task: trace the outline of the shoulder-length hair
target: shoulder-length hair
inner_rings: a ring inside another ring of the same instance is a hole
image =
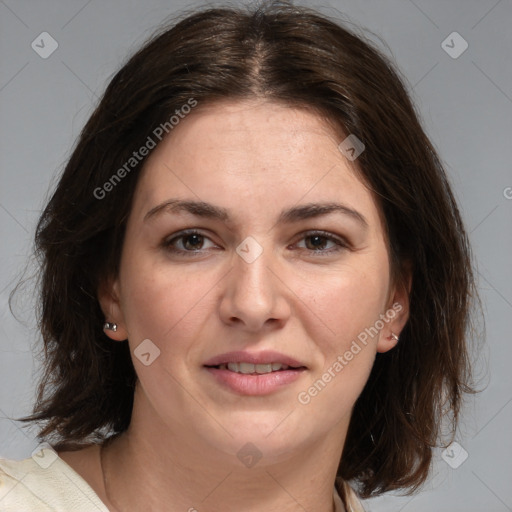
[[[357,173],[372,192],[385,220],[393,280],[403,284],[407,274],[411,273],[410,316],[395,349],[377,356],[371,375],[354,408],[337,477],[356,482],[363,497],[395,489],[414,491],[427,477],[434,447],[439,443],[442,418],[447,415],[454,433],[464,392],[470,392],[468,352],[466,342],[474,285],[467,237],[442,164],[422,128],[403,83],[389,60],[370,43],[314,10],[276,2],[251,9],[229,7],[200,10],[163,29],[130,58],[110,82],[100,102],[83,129],[60,180],[38,223],[35,244],[41,261],[39,318],[44,344],[45,365],[33,414],[22,421],[45,422],[37,438],[54,443],[60,449],[83,441],[102,440],[125,431],[130,423],[136,378],[127,343],[111,343],[103,331],[104,316],[98,303],[98,288],[118,272],[124,232],[140,170],[147,158],[137,151],[148,144],[149,138],[158,143],[155,130],[172,126],[172,116],[183,115],[184,105],[204,105],[215,101],[259,98],[293,107],[310,109],[333,124],[342,140],[351,133],[364,142],[366,149],[357,159]]]

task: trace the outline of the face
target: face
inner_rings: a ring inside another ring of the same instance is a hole
[[[324,120],[310,112],[269,103],[250,101],[200,106],[187,116],[151,154],[140,177],[126,231],[119,275],[101,301],[107,320],[118,322],[119,330],[109,335],[119,340],[128,339],[139,380],[134,407],[164,432],[175,434],[181,442],[233,455],[249,441],[265,455],[276,458],[327,439],[342,445],[353,405],[367,380],[377,351],[387,351],[395,345],[390,332],[399,333],[405,319],[405,300],[392,285],[385,232],[376,202],[354,171],[353,166],[337,148],[342,139]]]

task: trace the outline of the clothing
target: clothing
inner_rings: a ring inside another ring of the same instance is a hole
[[[33,456],[19,461],[14,460],[0,459],[0,512],[110,512],[87,482],[50,448],[44,448]],[[344,494],[347,512],[364,512],[353,490],[345,483]],[[341,512],[342,502],[336,490],[333,495],[336,506],[335,512]]]
[[[33,456],[20,461],[0,459],[0,512],[109,512],[107,508],[83,478],[77,473],[51,449],[43,449]]]
[[[343,502],[345,506],[346,512],[365,512],[363,507],[356,494],[352,488],[347,482],[343,482]],[[341,511],[341,499],[335,489],[335,494],[334,498],[336,506],[335,512],[338,512],[339,508]],[[335,501],[339,498],[340,504]]]

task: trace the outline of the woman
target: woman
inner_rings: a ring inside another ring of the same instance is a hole
[[[42,260],[41,325],[47,360],[38,402],[29,421],[45,422],[38,438],[51,443],[24,461],[2,461],[0,476],[7,492],[0,499],[2,510],[165,510],[178,511],[273,510],[362,511],[359,499],[398,489],[414,492],[426,479],[444,413],[456,428],[463,392],[470,391],[465,337],[473,285],[467,238],[443,168],[422,129],[402,83],[388,61],[368,43],[314,11],[285,4],[268,4],[252,11],[234,8],[201,10],[155,36],[116,74],[85,128],[39,224],[35,240]]]

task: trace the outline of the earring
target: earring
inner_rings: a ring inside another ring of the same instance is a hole
[[[395,333],[391,332],[390,338],[394,341],[398,342],[399,340],[399,338]]]
[[[103,328],[105,330],[110,330],[114,332],[118,331],[117,330],[117,323],[105,322]]]

